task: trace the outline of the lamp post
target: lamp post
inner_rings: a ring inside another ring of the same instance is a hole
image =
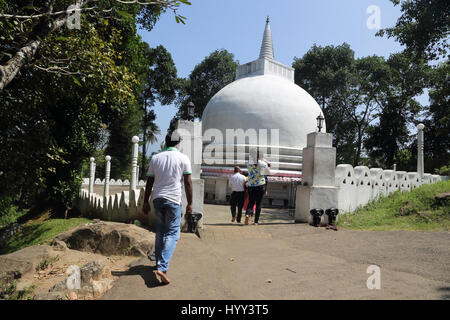
[[[323,129],[324,116],[323,118],[322,114],[318,114],[320,115],[316,118],[317,122],[318,132],[321,132],[322,127]]]
[[[423,131],[425,127],[421,122],[417,127],[418,131],[418,154],[417,171],[420,177],[421,181],[422,181],[424,172],[424,161],[423,148],[424,150],[423,143],[424,138],[423,134]]]
[[[189,121],[191,118],[193,122],[195,119],[195,113],[194,115],[195,106],[193,102],[189,102],[188,105],[188,113]]]

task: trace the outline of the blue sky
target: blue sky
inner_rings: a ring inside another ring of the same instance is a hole
[[[283,64],[291,65],[295,56],[301,57],[315,44],[323,46],[348,43],[355,52],[356,58],[375,54],[385,56],[402,50],[401,46],[392,39],[375,37],[376,30],[367,28],[366,22],[370,16],[366,11],[369,6],[374,5],[380,7],[381,28],[393,26],[400,15],[400,8],[395,6],[388,0],[219,0],[191,0],[192,6],[181,6],[179,13],[187,18],[186,25],[176,23],[172,12],[165,13],[151,32],[140,30],[139,34],[152,48],[162,44],[170,52],[175,63],[180,77],[188,77],[193,68],[214,50],[223,48],[234,54],[241,64],[258,58],[266,19],[269,15],[274,46],[275,59]],[[156,104],[155,109],[157,116],[156,122],[162,131],[158,141],[162,142],[170,121],[177,111],[173,105],[163,106]],[[158,150],[159,142],[150,148],[150,152]]]

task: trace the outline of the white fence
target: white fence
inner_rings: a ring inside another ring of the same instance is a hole
[[[91,218],[96,218],[108,221],[125,222],[131,222],[135,220],[138,220],[147,225],[152,225],[154,215],[150,214],[146,217],[142,212],[142,208],[144,200],[145,188],[128,191],[124,191],[104,197],[95,193],[89,193],[89,191],[85,189],[81,190],[75,204],[76,206],[84,216]]]
[[[335,182],[338,189],[338,208],[341,213],[350,212],[354,211],[372,201],[391,194],[396,191],[408,192],[424,184],[429,184],[441,181],[448,180],[449,176],[432,175],[427,173],[423,175],[423,181],[421,181],[419,174],[416,172],[385,170],[378,168],[369,168],[365,166],[359,166],[354,168],[350,165],[344,164],[336,166],[335,177]]]
[[[129,186],[130,184],[129,180],[125,179],[123,182],[121,179],[114,180],[116,179],[110,179],[109,181],[109,185],[112,186]],[[105,179],[102,179],[96,178],[94,182],[94,185],[105,185]],[[89,185],[89,178],[83,178],[82,185]],[[146,182],[142,180],[138,180],[140,181],[136,184],[139,186],[145,186],[146,184]]]

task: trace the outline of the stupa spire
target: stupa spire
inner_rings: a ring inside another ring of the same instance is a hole
[[[264,58],[274,59],[273,46],[272,37],[269,20],[269,16],[267,16],[266,24],[264,32],[263,39],[261,47],[259,59]]]

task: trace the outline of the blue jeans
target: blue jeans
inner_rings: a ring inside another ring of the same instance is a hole
[[[169,264],[178,240],[180,237],[181,205],[175,203],[163,198],[158,198],[153,200],[155,211],[155,229],[156,233],[155,242],[155,254],[157,270],[164,272],[168,271]]]

